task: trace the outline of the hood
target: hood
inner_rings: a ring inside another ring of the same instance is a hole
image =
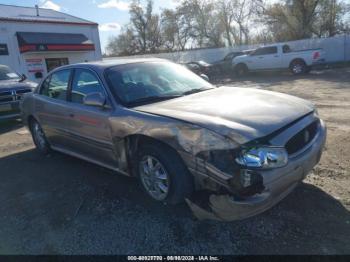
[[[1,80],[0,83],[0,91],[4,91],[16,89],[34,89],[37,85],[37,83],[29,81],[26,81],[20,82],[17,80]]]
[[[141,106],[134,108],[135,110],[144,112],[173,118],[191,123],[206,128],[224,136],[229,137],[237,142],[242,144],[250,141],[254,139],[266,136],[283,127],[314,110],[312,103],[296,97],[276,92],[250,88],[225,87],[221,87],[199,93],[165,101]]]

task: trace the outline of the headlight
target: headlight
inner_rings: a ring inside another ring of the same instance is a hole
[[[260,168],[265,169],[283,167],[288,163],[288,155],[285,149],[280,147],[258,147],[247,150],[243,150],[240,155],[240,156],[235,159],[238,164],[242,166],[253,168]]]

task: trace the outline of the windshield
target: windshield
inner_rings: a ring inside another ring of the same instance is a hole
[[[20,76],[15,72],[8,67],[6,66],[0,65],[0,81],[3,80],[11,80],[20,79]]]
[[[142,63],[136,63],[117,66],[108,69],[106,73],[107,79],[111,86],[115,95],[117,96],[122,103],[128,106],[138,105],[138,103],[149,103],[191,94],[214,88],[212,85],[183,66],[168,62],[144,62]]]

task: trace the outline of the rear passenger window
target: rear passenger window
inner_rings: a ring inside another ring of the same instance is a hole
[[[43,82],[42,88],[40,93],[43,95],[48,96],[48,97],[60,100],[66,100],[68,86],[70,75],[70,70],[63,70],[54,73],[48,78]]]
[[[253,55],[262,55],[273,54],[277,53],[277,47],[275,46],[273,47],[269,47],[261,48],[256,50]]]
[[[75,75],[73,80],[71,97],[71,101],[75,103],[83,104],[84,98],[87,95],[91,93],[99,93],[104,94],[104,90],[98,79],[94,73],[90,71],[81,69],[77,69],[75,72]]]

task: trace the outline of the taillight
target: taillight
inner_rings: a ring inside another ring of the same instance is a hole
[[[314,60],[318,59],[319,57],[320,59],[320,53],[318,52],[314,52],[313,57]]]

